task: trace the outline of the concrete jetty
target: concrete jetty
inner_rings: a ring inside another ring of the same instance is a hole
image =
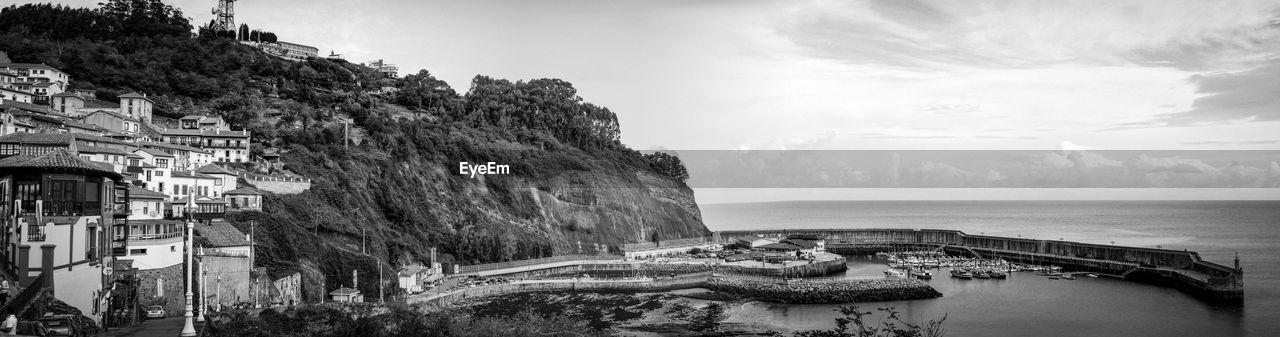
[[[714,233],[714,240],[724,242],[768,236],[783,236],[797,234],[809,234],[823,236],[827,252],[849,254],[866,254],[880,251],[909,250],[937,250],[953,255],[1005,260],[1022,263],[1060,266],[1070,271],[1082,271],[1119,276],[1126,279],[1174,287],[1206,300],[1216,302],[1243,302],[1243,272],[1238,260],[1230,267],[1202,260],[1196,252],[1174,250],[1094,244],[1057,240],[1044,240],[967,234],[956,230],[921,229],[789,229],[777,230],[723,231]]]

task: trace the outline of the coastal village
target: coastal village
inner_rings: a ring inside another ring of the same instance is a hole
[[[253,313],[325,303],[338,307],[403,302],[424,313],[447,311],[501,295],[540,292],[657,292],[698,289],[774,303],[822,304],[930,299],[945,295],[931,287],[932,269],[948,268],[954,280],[1004,279],[1015,271],[1030,271],[1053,280],[1072,280],[1077,276],[1143,280],[1169,285],[1215,302],[1239,302],[1243,292],[1243,268],[1202,261],[1196,252],[968,234],[949,230],[913,229],[805,229],[720,231],[701,236],[625,243],[616,251],[600,248],[588,253],[490,263],[442,263],[442,253],[431,247],[425,263],[385,266],[394,279],[379,279],[376,293],[361,293],[359,274],[374,272],[351,267],[340,271],[351,278],[319,280],[323,300],[305,299],[302,273],[271,275],[257,260],[255,229],[275,224],[236,221],[237,216],[264,211],[271,196],[302,194],[311,189],[312,180],[289,169],[282,159],[287,150],[257,142],[251,133],[214,114],[195,114],[172,118],[154,114],[156,102],[145,92],[110,93],[73,88],[74,75],[41,63],[16,63],[0,50],[0,201],[5,225],[0,273],[8,286],[0,296],[0,313],[14,313],[24,321],[69,321],[81,335],[140,325],[145,319],[185,319],[199,322],[221,313]],[[319,48],[276,40],[241,28],[236,40],[287,62],[316,58],[343,59],[336,51],[322,57]],[[853,256],[877,256],[888,261],[883,277],[843,277]],[[364,64],[382,76],[397,78],[398,66],[378,60]],[[219,30],[235,31],[234,17],[217,12]],[[222,0],[218,11],[229,11],[232,1]],[[359,254],[371,257],[362,238]]]

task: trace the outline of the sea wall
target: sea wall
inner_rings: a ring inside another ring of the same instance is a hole
[[[824,236],[828,252],[847,254],[865,254],[880,251],[941,249],[949,254],[1003,259],[1024,263],[1060,265],[1071,270],[1105,273],[1147,282],[1169,285],[1215,301],[1238,302],[1243,296],[1243,272],[1238,265],[1231,267],[1201,260],[1197,252],[1083,243],[1058,240],[1046,240],[966,234],[960,231],[928,229],[790,229],[785,230],[725,231],[715,233],[725,242],[755,238],[761,236],[784,236],[794,234],[810,234]]]
[[[421,304],[424,310],[439,310],[452,307],[462,302],[487,297],[526,292],[567,291],[590,292],[655,292],[704,287],[713,276],[711,272],[700,273],[661,277],[645,280],[606,280],[574,281],[565,280],[559,281],[526,282],[481,286],[463,289],[448,293],[429,296],[411,297],[406,301],[410,304]]]
[[[889,279],[790,284],[758,281],[725,277],[711,279],[705,287],[709,289],[744,296],[767,302],[794,304],[823,304],[927,299],[941,297],[941,293],[922,281],[911,279]]]

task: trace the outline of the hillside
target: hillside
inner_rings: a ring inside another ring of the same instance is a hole
[[[429,248],[438,247],[445,265],[481,263],[614,249],[627,242],[707,235],[680,161],[666,155],[643,155],[620,144],[617,117],[608,109],[585,102],[568,82],[550,78],[515,82],[477,75],[464,95],[424,71],[398,79],[384,79],[367,67],[338,60],[314,59],[295,63],[281,60],[201,28],[195,36],[180,11],[156,1],[110,1],[99,11],[44,5],[11,6],[0,11],[0,48],[15,62],[45,63],[70,73],[72,89],[96,89],[100,99],[113,100],[117,92],[144,91],[156,99],[156,115],[171,117],[211,113],[253,133],[253,154],[267,147],[281,148],[285,169],[313,179],[312,189],[299,195],[268,195],[264,212],[239,213],[231,221],[245,233],[253,231],[258,243],[258,263],[275,275],[303,271],[305,296],[312,301],[323,296],[322,281],[330,291],[350,279],[352,266],[360,268],[360,290],[376,295],[377,259],[392,265],[383,271],[389,284],[394,284],[394,265],[427,262]],[[510,164],[511,174],[470,177],[457,174],[459,162]],[[345,148],[341,121],[350,120],[359,139]],[[367,235],[368,255],[360,254],[362,235]]]

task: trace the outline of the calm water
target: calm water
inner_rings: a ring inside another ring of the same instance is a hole
[[[1171,289],[1111,279],[1050,280],[1027,273],[1016,273],[1007,280],[957,280],[937,274],[931,284],[945,295],[941,299],[868,304],[863,309],[892,305],[914,321],[947,316],[948,336],[1267,336],[1280,335],[1280,202],[1268,201],[1042,201],[839,201],[701,205],[705,223],[713,230],[780,228],[918,228],[957,229],[967,233],[1078,241],[1198,251],[1207,260],[1228,265],[1238,251],[1246,274],[1246,297],[1244,305],[1212,305]],[[835,306],[819,305],[792,306],[753,304],[733,313],[731,320],[763,322],[792,329],[830,328]],[[851,261],[850,277],[880,275],[885,265],[876,261]]]

